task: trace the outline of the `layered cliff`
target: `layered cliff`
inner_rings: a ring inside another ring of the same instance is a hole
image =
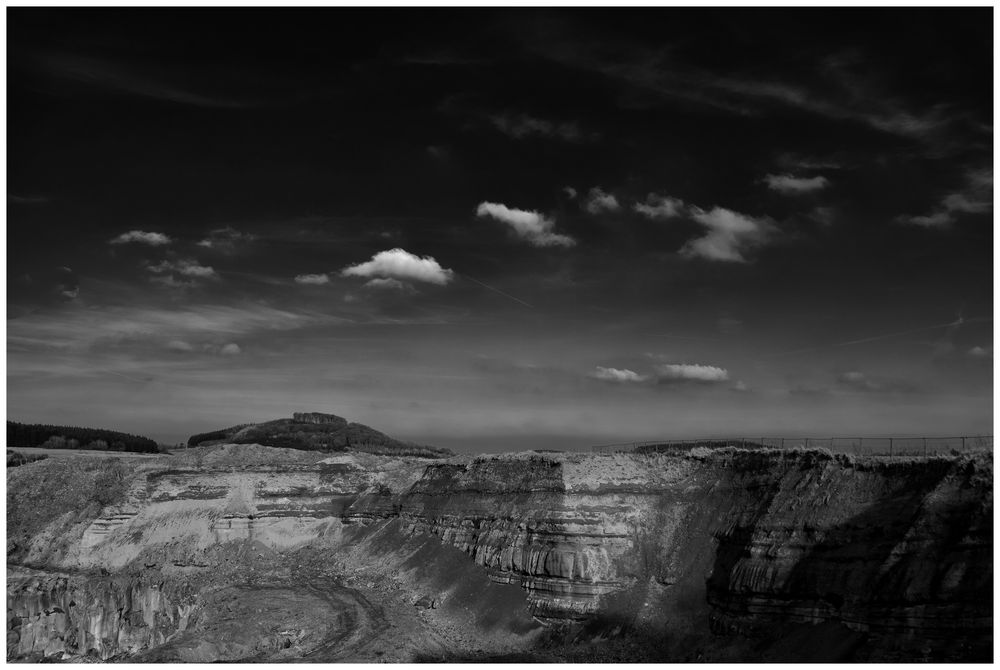
[[[423,602],[432,607],[414,625],[439,641],[429,659],[527,650],[546,661],[572,657],[572,645],[553,646],[558,639],[631,639],[618,660],[728,659],[722,650],[741,648],[739,660],[803,658],[818,649],[816,660],[971,660],[990,656],[992,639],[992,455],[892,462],[873,458],[859,463],[818,453],[721,450],[683,455],[527,454],[428,461],[354,454],[330,455],[241,445],[211,448],[130,467],[116,499],[88,514],[37,519],[8,558],[48,572],[8,578],[8,632],[16,632],[15,659],[60,652],[112,658],[151,648],[173,649],[173,660],[230,660],[268,653],[334,654],[333,645],[310,647],[308,640],[335,634],[315,630],[301,639],[258,630],[265,648],[203,642],[216,624],[209,594],[241,583],[254,590],[279,584],[290,593],[308,583],[328,583],[321,606],[367,611],[359,602]],[[81,582],[111,596],[91,614],[70,605]],[[43,461],[8,472],[8,506],[34,467],[37,477],[49,476]],[[354,660],[371,658],[378,636],[354,647]],[[410,646],[400,660],[420,657],[416,638]],[[542,623],[549,628],[548,646],[539,647]],[[813,643],[839,639],[836,650]],[[92,571],[104,568],[112,574],[95,578]],[[552,638],[558,629],[574,637]]]

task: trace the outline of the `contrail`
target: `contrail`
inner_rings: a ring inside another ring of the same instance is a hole
[[[533,306],[522,300],[491,286],[484,283],[467,275],[460,275],[488,289],[515,301],[529,308],[534,309]]]
[[[826,345],[764,355],[764,357],[775,357],[815,351],[828,347],[842,347],[883,340],[909,334],[944,328],[950,328],[960,326],[967,323],[986,322],[994,321],[992,317],[975,317],[968,319],[960,319],[946,323],[899,331],[877,335],[869,337]]]

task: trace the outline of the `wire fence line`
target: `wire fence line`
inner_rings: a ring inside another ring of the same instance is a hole
[[[684,452],[697,447],[717,448],[730,447],[749,449],[826,449],[833,453],[881,456],[923,456],[950,455],[993,450],[993,435],[975,435],[973,436],[933,437],[828,437],[821,438],[801,437],[751,437],[661,440],[595,445],[581,450],[596,453],[657,453]]]

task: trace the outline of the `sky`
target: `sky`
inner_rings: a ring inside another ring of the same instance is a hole
[[[992,278],[992,8],[936,9],[660,9],[245,9],[7,9],[7,417],[14,420],[118,429],[173,443],[205,430],[311,411],[332,412],[404,439],[468,452],[581,446],[637,440],[726,436],[968,435],[992,432],[993,309]]]

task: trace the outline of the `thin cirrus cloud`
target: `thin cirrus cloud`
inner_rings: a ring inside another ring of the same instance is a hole
[[[728,381],[730,375],[726,369],[710,365],[692,364],[664,364],[656,366],[657,379],[661,383],[684,382],[719,383]]]
[[[826,177],[819,175],[812,177],[798,177],[788,174],[768,174],[764,177],[764,181],[771,190],[787,195],[796,195],[814,192],[825,189],[830,185],[830,181]]]
[[[301,274],[294,277],[294,281],[299,284],[308,285],[324,285],[329,284],[330,280],[329,276],[326,274]]]
[[[587,212],[594,215],[606,212],[614,212],[620,210],[620,204],[614,195],[605,192],[599,187],[593,187],[589,191],[585,200],[582,205]]]
[[[139,243],[154,246],[163,246],[171,243],[171,239],[167,235],[157,232],[149,232],[137,230],[133,230],[121,234],[109,241],[110,244],[116,244]]]
[[[687,242],[681,250],[681,254],[688,257],[698,257],[714,261],[747,262],[747,253],[765,242],[773,229],[773,224],[768,217],[756,218],[719,207],[706,211],[696,207],[691,207],[692,218],[706,228],[706,232],[703,236]]]
[[[576,242],[573,238],[566,235],[554,232],[555,222],[536,211],[532,211],[510,208],[501,203],[483,202],[477,206],[477,217],[489,217],[507,225],[510,230],[518,237],[537,247],[561,246],[566,247],[574,246]]]
[[[643,375],[629,369],[607,368],[609,367],[596,366],[594,370],[589,375],[591,378],[609,382],[620,383],[643,383],[649,379],[649,375]]]
[[[447,285],[455,275],[452,270],[444,268],[431,256],[420,257],[410,253],[399,247],[389,250],[376,253],[369,261],[343,268],[340,274],[345,277],[353,276],[369,278],[382,278],[417,281],[439,285]]]
[[[633,204],[633,210],[638,213],[650,219],[664,219],[677,217],[683,215],[685,210],[684,202],[680,199],[654,193],[649,193],[646,198],[645,202],[637,203]]]

